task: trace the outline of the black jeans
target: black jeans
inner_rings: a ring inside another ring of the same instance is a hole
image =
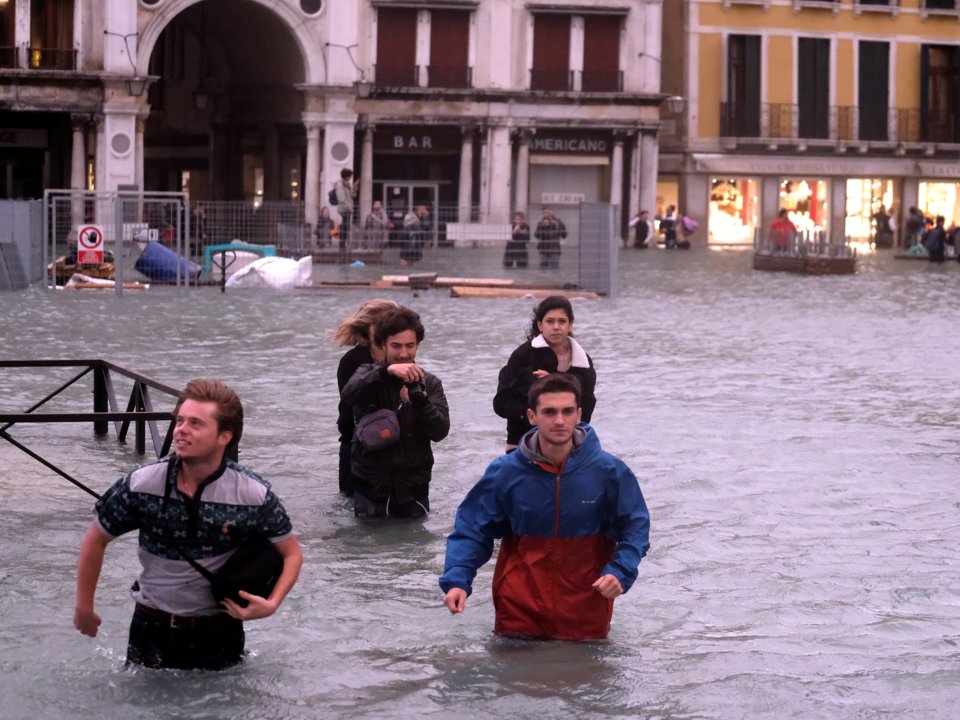
[[[146,609],[138,605],[131,622],[127,653],[127,663],[153,668],[222,670],[243,661],[245,636],[242,622],[225,614],[202,618],[187,618],[179,620],[159,611]]]
[[[410,519],[418,519],[426,517],[429,511],[429,502],[426,490],[421,496],[407,502],[398,502],[389,497],[384,500],[377,500],[364,495],[358,491],[354,491],[354,496],[355,517]]]

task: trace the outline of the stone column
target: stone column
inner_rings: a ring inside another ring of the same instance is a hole
[[[70,189],[74,191],[83,191],[85,187],[85,135],[87,118],[80,115],[71,115],[72,129],[72,144]],[[73,197],[71,204],[71,217],[72,225],[76,226],[83,222],[84,218],[82,198],[78,192]]]
[[[473,175],[473,149],[475,128],[471,126],[461,128],[462,136],[459,181],[458,204],[458,223],[469,223],[472,219]]]
[[[512,148],[510,140],[510,129],[505,126],[491,126],[490,133],[488,154],[490,159],[489,165],[490,169],[489,180],[487,215],[485,222],[506,223],[510,222]]]
[[[611,162],[609,199],[610,204],[622,209],[623,199],[622,195],[623,181],[623,137],[622,133],[614,132]]]
[[[640,159],[641,155],[640,142],[640,132],[632,133],[631,144],[629,196],[628,199],[628,218],[634,218],[642,208],[651,211],[651,208],[646,207],[640,208]],[[651,219],[654,213],[650,212]]]
[[[356,224],[354,231],[361,234],[364,221],[371,210],[373,198],[373,145],[375,126],[370,124],[365,124],[361,150],[360,182],[359,199],[359,214],[355,220]]]
[[[306,154],[304,207],[305,221],[311,233],[316,227],[320,204],[320,194],[319,190],[320,178],[320,124],[316,122],[306,121],[305,125],[307,142]]]
[[[489,204],[489,184],[490,168],[489,145],[489,136],[490,130],[489,126],[481,126],[479,135],[480,141],[480,184],[479,193],[480,215],[479,221],[484,222],[488,222],[490,209]]]
[[[639,199],[640,208],[649,210],[651,220],[658,210],[656,205],[658,167],[658,154],[657,133],[653,131],[641,131],[640,139],[639,182],[640,186]]]
[[[97,191],[106,190],[106,184],[105,129],[105,120],[104,115],[99,113],[94,116],[95,134],[95,151],[94,184]]]
[[[141,192],[145,191],[144,182],[144,144],[145,128],[147,117],[144,115],[138,115],[136,120],[135,131],[135,168],[134,172],[135,178],[135,183]]]
[[[513,211],[527,213],[527,206],[529,194],[529,151],[531,131],[525,127],[516,131],[515,137],[517,144],[517,154],[515,180],[514,205]]]
[[[71,190],[85,190],[85,160],[86,156],[85,145],[85,133],[88,120],[85,116],[77,115],[71,115],[72,131],[71,179]]]

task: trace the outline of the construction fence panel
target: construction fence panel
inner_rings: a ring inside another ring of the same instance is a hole
[[[397,207],[360,217],[359,211],[347,222],[319,222],[315,228],[306,223],[303,202],[191,201],[185,193],[109,193],[49,191],[45,213],[46,255],[52,265],[47,282],[64,285],[76,271],[116,281],[198,286],[286,288],[351,284],[402,284],[409,275],[428,275],[501,287],[586,289],[606,294],[616,291],[610,268],[616,264],[620,220],[613,205],[530,205],[521,218],[513,210],[440,204]],[[81,229],[92,224],[101,227],[111,267],[77,267],[77,236]],[[544,220],[552,215],[550,231]]]

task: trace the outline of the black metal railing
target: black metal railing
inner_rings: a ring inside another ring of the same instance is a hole
[[[31,46],[27,48],[29,68],[44,70],[76,70],[77,49],[54,49]]]
[[[722,102],[720,137],[750,139],[750,138],[833,141],[838,143],[863,141],[907,143],[931,142],[950,143],[957,142],[953,117],[951,113],[928,114],[928,123],[925,132],[921,132],[921,112],[916,109],[890,108],[876,118],[863,118],[860,108],[853,106],[830,106],[826,117],[808,118],[805,123],[801,115],[802,107],[796,104],[774,103],[760,105],[758,114],[752,115]]]
[[[125,443],[131,424],[134,428],[136,453],[143,455],[146,451],[146,435],[149,430],[154,451],[158,458],[169,453],[172,441],[173,424],[171,412],[180,391],[141,374],[100,359],[89,360],[0,360],[0,369],[55,368],[78,368],[78,373],[21,413],[0,411],[0,437],[59,475],[92,495],[97,495],[81,482],[11,436],[8,431],[16,424],[38,423],[43,424],[92,423],[95,436],[108,435],[110,422],[114,424],[118,442]],[[36,412],[42,407],[88,375],[92,375],[93,389],[93,412]],[[120,411],[112,375],[118,375],[134,381],[125,411]],[[151,393],[151,389],[173,398],[170,411],[155,411]],[[158,423],[169,423],[165,435],[161,437]]]
[[[721,103],[720,114],[720,137],[745,138],[755,138],[761,136],[760,111],[753,112],[732,103]]]
[[[623,72],[619,70],[597,70],[589,71],[585,70],[581,72],[581,90],[585,92],[623,92]]]
[[[14,46],[0,46],[0,68],[9,69],[20,67],[18,48]]]
[[[556,70],[538,69],[534,68],[530,70],[530,89],[536,91],[571,91],[573,87],[574,72],[570,70]]]
[[[434,88],[450,88],[454,89],[469,88],[472,86],[472,68],[465,66],[429,65],[427,68],[428,86]]]
[[[417,87],[419,84],[419,66],[415,65],[389,65],[374,65],[374,85],[378,87]]]

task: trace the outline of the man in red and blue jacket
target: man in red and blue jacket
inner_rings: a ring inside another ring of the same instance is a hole
[[[537,380],[530,389],[528,417],[533,428],[525,435],[516,451],[495,460],[458,508],[454,530],[448,538],[445,569],[439,581],[445,594],[444,603],[452,614],[463,612],[477,569],[490,559],[495,539],[502,539],[492,584],[496,614],[495,633],[507,636],[575,640],[605,639],[609,631],[614,599],[630,589],[636,578],[639,564],[649,548],[649,514],[636,477],[621,460],[602,450],[594,429],[580,422],[580,388],[577,379],[559,372]]]

